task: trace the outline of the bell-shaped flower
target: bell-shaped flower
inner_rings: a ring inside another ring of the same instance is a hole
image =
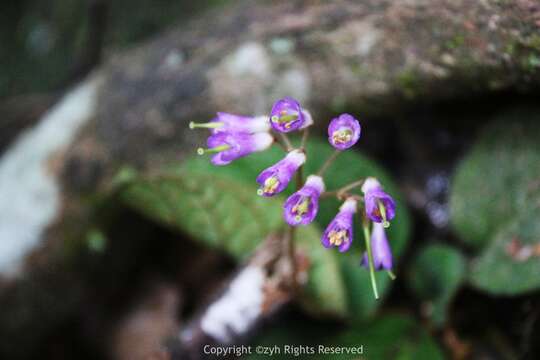
[[[222,112],[218,112],[216,117],[207,123],[199,123],[191,122],[188,126],[192,129],[199,128],[209,128],[212,134],[216,134],[220,132],[242,132],[251,133],[268,132],[270,129],[270,124],[268,116],[248,116],[238,115]]]
[[[287,186],[298,168],[304,164],[306,160],[305,154],[299,150],[292,150],[281,160],[275,164],[261,172],[258,176],[256,180],[260,185],[260,189],[256,192],[260,195],[268,197],[273,196],[283,191]]]
[[[362,187],[362,192],[364,193],[365,209],[367,217],[375,223],[382,223],[384,227],[389,227],[389,221],[395,217],[395,202],[392,197],[383,190],[381,185],[377,179],[371,177],[366,179]]]
[[[275,131],[285,133],[297,130],[303,127],[306,121],[306,113],[301,107],[298,101],[290,97],[286,97],[275,102],[272,108],[270,116],[270,124]],[[312,119],[310,115],[308,119]]]
[[[353,217],[357,210],[357,200],[353,198],[348,198],[341,206],[339,212],[327,227],[322,236],[321,241],[324,247],[328,248],[337,246],[340,252],[344,252],[349,249],[353,239]]]
[[[380,223],[373,223],[373,227],[370,240],[370,244],[373,261],[375,270],[386,270],[390,271],[393,266],[393,259],[391,250],[386,234],[384,226]],[[369,267],[368,258],[368,254],[365,252],[362,258],[361,265],[367,268]]]
[[[254,152],[263,151],[269,148],[272,144],[274,139],[269,133],[255,133],[255,134],[231,132],[219,132],[210,136],[207,141],[208,149],[199,148],[197,151],[200,155],[208,153],[214,153],[211,162],[216,165],[226,165],[230,163],[234,160],[248,155]]]
[[[306,225],[312,222],[315,218],[317,214],[319,206],[319,198],[325,187],[322,177],[316,175],[312,175],[307,177],[305,185],[299,190],[290,196],[286,201],[284,205],[284,217],[286,222],[291,226]]]
[[[328,129],[329,143],[335,148],[339,150],[344,150],[350,148],[359,140],[361,132],[361,127],[358,121],[352,116],[348,114],[342,114],[338,117],[333,119],[330,123]]]

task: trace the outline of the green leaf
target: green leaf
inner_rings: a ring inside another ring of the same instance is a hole
[[[472,150],[460,164],[457,169],[453,180],[450,203],[451,209],[451,221],[462,239],[471,246],[479,250],[491,243],[500,229],[528,211],[530,204],[540,202],[540,112],[520,111],[504,116],[485,130]]]
[[[401,315],[387,315],[365,323],[358,323],[345,329],[341,329],[335,325],[319,323],[311,321],[288,321],[267,331],[254,341],[252,348],[255,349],[259,345],[271,347],[277,346],[280,350],[280,354],[272,358],[287,359],[294,357],[294,353],[285,353],[285,346],[291,345],[297,349],[301,346],[311,349],[313,354],[303,356],[315,359],[354,359],[358,358],[375,359],[426,359],[435,360],[444,358],[442,353],[435,341],[423,330],[412,317]],[[324,353],[320,347],[332,348],[356,348],[364,353],[360,355],[332,354]],[[253,354],[247,358],[256,359],[261,357]]]
[[[270,233],[283,227],[281,199],[268,199],[256,195],[256,187],[251,184],[240,184],[218,174],[206,173],[199,170],[193,170],[188,173],[182,171],[154,177],[138,178],[132,174],[129,180],[124,181],[120,196],[130,206],[157,221],[188,234],[210,246],[222,249],[240,260],[249,256],[258,244]],[[324,251],[320,244],[320,232],[315,226],[301,227],[297,233],[298,248],[307,255],[310,265],[308,281],[302,301],[306,308],[315,312],[343,316],[346,310],[345,291],[337,260],[332,253]]]
[[[336,190],[356,180],[370,176],[377,177],[391,195],[395,197],[398,206],[396,217],[388,231],[388,236],[390,240],[394,255],[397,260],[405,248],[409,233],[410,223],[408,211],[402,198],[396,186],[385,171],[373,161],[357,152],[352,150],[342,152],[328,169],[324,177],[327,191]],[[337,259],[342,278],[346,286],[348,318],[361,319],[373,313],[380,302],[374,299],[371,288],[368,271],[359,266],[364,246],[360,224],[357,220],[355,225],[356,233],[355,243],[349,252],[341,254],[331,250],[323,250],[332,253]],[[275,147],[267,151],[251,155],[247,157],[236,161],[230,165],[218,168],[212,165],[206,157],[195,157],[185,162],[182,166],[183,171],[199,171],[205,173],[218,174],[249,186],[257,185],[255,179],[260,172],[281,159],[285,155],[281,149]],[[308,157],[304,171],[304,176],[315,173],[334,150],[327,142],[312,138],[308,143],[306,150]],[[316,222],[323,230],[336,214],[340,205],[336,199],[324,199],[321,203]],[[380,294],[382,298],[392,283],[386,274],[382,272],[377,274]],[[284,193],[287,197],[293,192],[294,188],[291,184]],[[398,267],[396,275],[400,276]],[[253,196],[257,196],[254,188]],[[282,196],[279,201],[284,201]]]
[[[539,236],[540,232],[540,209],[538,207],[501,229],[495,237],[494,241],[487,247],[480,257],[472,262],[470,277],[472,284],[478,288],[494,294],[507,295],[515,295],[534,290],[540,288],[540,257],[537,250],[540,246]]]
[[[540,202],[540,125],[540,111],[520,110],[501,117],[485,130],[471,152],[458,167],[453,183],[451,197],[452,222],[463,240],[478,250],[479,256],[472,264],[470,279],[473,285],[483,290],[498,294],[513,295],[539,288],[538,273],[538,258],[532,257],[526,261],[516,261],[516,257],[510,255],[508,249],[513,238],[517,244],[533,246],[538,242],[538,233],[533,231],[540,229],[540,218],[537,213]]]
[[[243,259],[250,255],[251,251],[271,232],[280,228],[282,224],[280,203],[273,201],[267,201],[248,190],[242,185],[209,173],[189,172],[191,173],[163,175],[151,178],[134,179],[131,183],[124,185],[121,195],[125,202],[155,220],[187,233],[211,246],[222,248],[239,259]]]
[[[432,311],[431,315],[435,325],[439,326],[443,325],[446,319],[446,314],[447,308],[455,293],[465,278],[466,263],[462,254],[454,248],[446,245],[438,244],[433,245],[429,245],[422,249],[413,262],[409,277],[409,284],[421,300],[429,302],[432,306]]]

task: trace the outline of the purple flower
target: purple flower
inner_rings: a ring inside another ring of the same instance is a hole
[[[390,246],[387,239],[384,226],[380,223],[373,223],[373,228],[370,241],[371,250],[373,259],[374,265],[375,270],[391,270],[393,265],[393,260]],[[366,254],[365,252],[362,258],[361,265],[367,268],[369,267],[368,258],[367,252]]]
[[[304,122],[300,127],[301,130],[306,128],[312,125],[313,123],[313,119],[309,111],[304,109],[301,109],[301,113],[303,114],[304,118]]]
[[[208,149],[199,148],[197,151],[200,155],[207,153],[215,153],[211,161],[214,165],[226,165],[236,159],[250,154],[254,152],[266,150],[273,143],[273,137],[268,133],[257,133],[253,134],[229,132],[219,132],[207,138]]]
[[[290,97],[285,97],[285,98],[278,100],[273,106],[271,111],[270,120],[271,125],[274,130],[285,133],[300,129],[304,124],[305,120],[305,113],[300,106],[300,104],[294,99]]]
[[[357,201],[352,198],[348,198],[342,205],[339,212],[326,229],[322,236],[321,241],[324,247],[329,248],[333,246],[338,247],[340,252],[344,252],[348,250],[353,239],[353,216],[357,210]]]
[[[198,128],[209,128],[213,135],[221,132],[244,132],[251,133],[266,132],[270,130],[270,124],[268,116],[257,116],[257,117],[237,115],[222,112],[218,112],[217,117],[213,119],[208,123],[200,123],[190,122],[189,126],[191,129]]]
[[[377,179],[371,177],[366,179],[362,187],[362,190],[364,194],[365,208],[367,217],[376,223],[381,223],[386,227],[390,226],[388,221],[393,219],[395,215],[395,203],[392,197],[383,190]]]
[[[361,129],[359,122],[352,116],[348,114],[342,114],[338,117],[333,119],[330,123],[328,129],[329,143],[338,150],[344,150],[349,148],[355,144],[360,139]]]
[[[284,205],[284,217],[287,223],[292,226],[306,225],[312,222],[316,216],[318,211],[318,202],[320,194],[324,191],[325,186],[322,178],[316,175],[312,175],[307,178],[305,185],[299,190],[290,196],[286,201]]]
[[[298,150],[293,150],[286,155],[283,159],[260,173],[256,180],[261,186],[257,193],[264,196],[273,196],[283,191],[287,186],[297,169],[305,163],[306,157],[302,151]]]

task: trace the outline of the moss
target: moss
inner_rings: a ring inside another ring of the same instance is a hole
[[[398,89],[403,93],[405,97],[411,99],[418,95],[420,86],[422,82],[419,78],[415,71],[411,69],[407,69],[397,74],[396,80],[398,85]]]
[[[504,53],[512,57],[513,56],[515,55],[516,51],[516,45],[513,43],[507,43],[504,49]]]
[[[530,53],[526,59],[525,57],[525,66],[526,70],[531,71],[536,71],[539,67],[540,69],[540,57],[538,54],[532,53],[531,54]]]
[[[351,62],[349,65],[350,69],[355,75],[359,76],[366,73],[363,69],[361,64],[356,61],[351,61]]]
[[[540,51],[540,35],[536,34],[534,34],[530,36],[524,41],[524,45],[532,49],[534,49]]]
[[[452,50],[463,47],[465,44],[465,36],[462,34],[457,34],[451,39],[447,41],[446,41],[445,45],[448,49]]]

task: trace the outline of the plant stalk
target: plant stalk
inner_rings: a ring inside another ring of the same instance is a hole
[[[375,272],[373,259],[370,241],[370,235],[369,226],[367,222],[364,217],[363,222],[363,227],[366,246],[367,251],[370,276],[372,287],[375,298],[376,299],[378,300],[379,298],[376,280],[375,276]]]
[[[339,154],[340,152],[339,150],[335,150],[333,154],[329,156],[325,162],[321,167],[317,173],[317,175],[322,177],[324,173],[327,169],[332,163]]]

